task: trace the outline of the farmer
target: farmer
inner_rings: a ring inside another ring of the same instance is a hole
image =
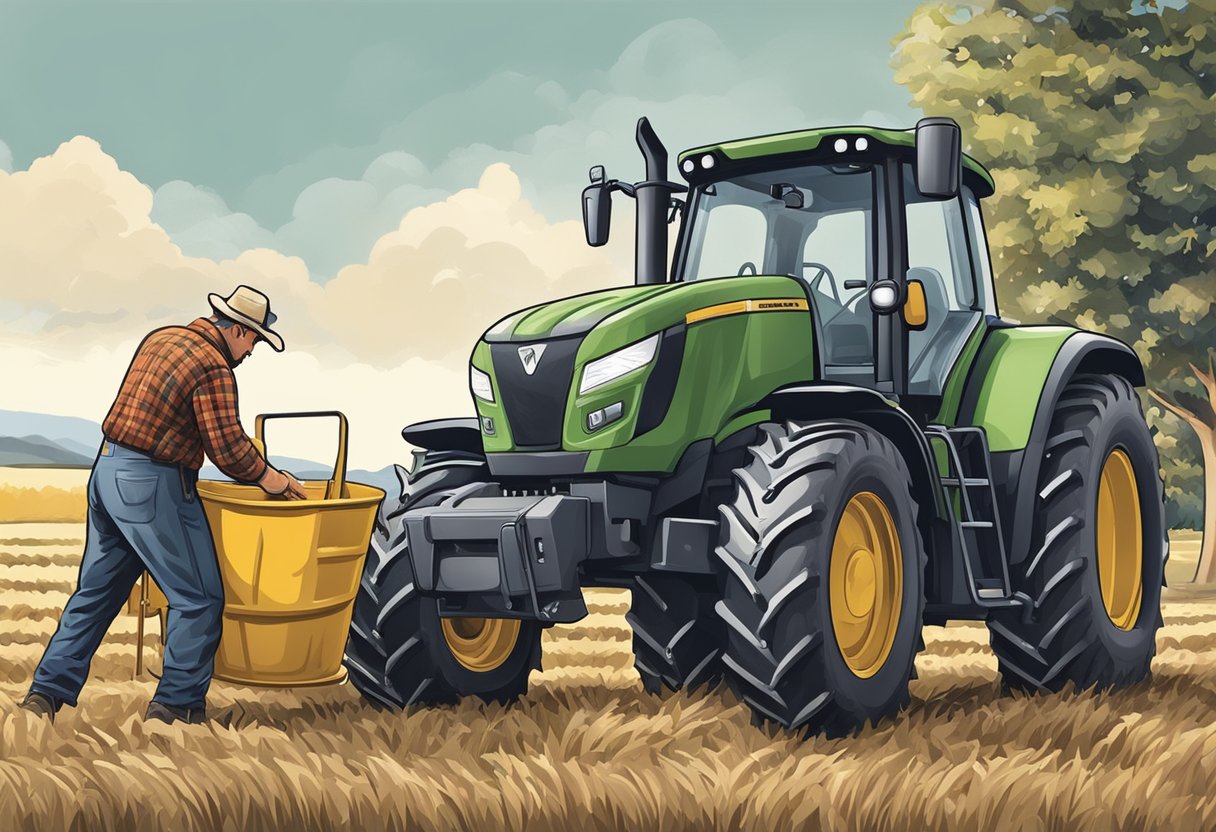
[[[276,319],[264,294],[243,284],[226,298],[210,293],[208,299],[215,314],[186,325],[153,330],[139,345],[103,425],[104,439],[88,484],[88,531],[77,587],[42,658],[22,707],[51,719],[63,704],[75,706],[95,651],[140,574],[146,569],[167,596],[169,606],[163,675],[144,718],[195,723],[205,721],[205,698],[211,679],[214,653],[220,640],[223,591],[213,540],[195,488],[204,453],[228,476],[289,500],[307,498],[299,481],[270,466],[244,432],[238,419],[237,388],[233,371],[262,339],[281,352],[284,340],[270,328]]]

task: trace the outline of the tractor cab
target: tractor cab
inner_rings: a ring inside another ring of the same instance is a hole
[[[910,132],[851,127],[804,131],[706,146],[681,153],[678,168],[689,184],[687,201],[671,200],[683,218],[668,278],[677,284],[739,276],[783,275],[797,280],[805,293],[817,341],[817,364],[806,377],[851,384],[919,400],[926,415],[937,413],[930,401],[942,395],[950,371],[967,342],[997,310],[979,200],[993,192],[992,179],[979,163],[960,154],[958,128],[951,120],[929,118]],[[638,195],[643,189],[666,184],[672,192],[683,189],[653,176],[630,187],[605,180],[602,167],[595,167],[584,200],[588,242],[595,246],[607,240],[606,201],[615,189]],[[641,250],[642,242],[659,240],[639,198],[639,283],[649,282],[655,257]],[[638,140],[648,160],[664,155],[648,125],[639,125]]]

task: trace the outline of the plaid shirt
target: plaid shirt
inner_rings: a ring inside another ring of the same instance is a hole
[[[153,331],[140,343],[103,425],[104,436],[117,444],[149,454],[158,460],[200,469],[205,451],[219,469],[236,481],[253,482],[260,478],[268,466],[242,428],[239,419],[236,381],[231,366],[231,355],[218,329],[208,320],[200,317],[186,327],[172,326]]]

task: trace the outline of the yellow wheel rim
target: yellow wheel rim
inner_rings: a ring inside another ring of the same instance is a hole
[[[1133,467],[1126,453],[1117,449],[1111,452],[1103,466],[1099,485],[1096,540],[1099,580],[1104,607],[1113,624],[1123,631],[1131,630],[1138,618],[1142,600],[1143,541],[1140,505]]]
[[[902,607],[902,565],[901,548],[896,528],[889,510],[881,498],[871,492],[860,492],[852,497],[844,509],[834,537],[829,568],[831,618],[834,634],[841,653],[849,669],[859,678],[869,678],[879,671],[892,650]]]
[[[458,662],[467,669],[477,672],[488,672],[501,666],[511,654],[517,642],[520,629],[520,621],[515,619],[460,617],[441,619],[441,626],[445,641],[449,649]]]

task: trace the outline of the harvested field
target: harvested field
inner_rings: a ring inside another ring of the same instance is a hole
[[[1168,589],[1153,679],[1135,689],[1106,694],[1002,695],[984,627],[967,623],[928,629],[909,711],[848,740],[807,739],[752,726],[747,708],[725,690],[657,699],[645,695],[632,668],[625,591],[588,591],[589,618],[546,633],[544,671],[533,676],[531,693],[513,708],[475,704],[398,714],[372,710],[350,686],[268,692],[215,683],[209,700],[216,722],[203,726],[144,724],[140,717],[155,681],[132,681],[135,619],[120,615],[98,654],[80,705],[49,725],[16,709],[74,580],[84,532],[83,525],[0,525],[0,829],[261,829],[278,828],[591,830],[596,829],[1200,829],[1216,827],[1216,591],[1190,587]],[[1197,535],[1177,535],[1169,574],[1175,587],[1190,576],[1198,549]]]

